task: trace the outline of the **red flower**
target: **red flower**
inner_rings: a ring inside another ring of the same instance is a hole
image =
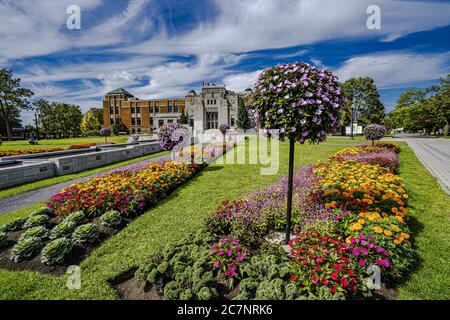
[[[314,275],[310,277],[311,281],[316,284],[318,281],[318,277],[315,275]]]
[[[324,286],[328,286],[328,282],[329,284],[328,279],[324,278],[323,278],[322,281],[321,281]]]
[[[341,277],[340,282],[343,286],[344,288],[348,286],[348,282],[346,278],[342,278]]]
[[[296,275],[292,274],[291,275],[290,280],[293,282],[297,280],[298,277]]]
[[[331,278],[336,281],[338,280],[338,273],[336,272],[332,272],[331,274]]]
[[[334,295],[337,291],[336,287],[333,286],[331,287],[330,288],[331,295],[332,293]]]

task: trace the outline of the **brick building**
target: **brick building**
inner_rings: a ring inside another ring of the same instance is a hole
[[[188,123],[195,131],[202,132],[209,129],[218,129],[221,124],[227,124],[234,130],[237,119],[238,108],[244,101],[244,95],[227,90],[225,86],[206,83],[203,83],[201,92],[198,94],[193,90],[189,91],[184,98],[173,98],[140,100],[127,91],[121,88],[117,89],[106,94],[103,103],[104,123],[106,127],[111,127],[119,116],[128,129],[129,133],[138,133],[151,134],[160,127],[165,124],[178,122],[183,111],[188,119]],[[250,90],[246,88],[246,93]]]

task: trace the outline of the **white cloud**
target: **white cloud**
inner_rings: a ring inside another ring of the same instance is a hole
[[[173,37],[168,37],[164,30],[158,35],[137,45],[118,49],[127,52],[162,54],[202,54],[212,52],[244,52],[260,50],[271,48],[282,48],[315,43],[328,40],[361,37],[368,38],[381,37],[385,40],[391,40],[411,33],[449,25],[450,4],[429,2],[379,0],[377,4],[381,7],[382,30],[369,30],[366,26],[367,15],[366,10],[369,5],[373,4],[373,0],[251,0],[247,1],[235,0],[215,0],[219,13],[218,17],[213,22],[203,23],[193,30]]]
[[[449,71],[448,63],[450,58],[450,52],[439,54],[421,54],[406,52],[389,52],[353,57],[347,60],[342,66],[335,70],[340,80],[343,81],[353,77],[361,77],[368,76],[374,79],[378,87],[382,88],[407,86],[412,84],[437,79],[442,76],[446,75]]]
[[[251,72],[234,74],[226,76],[223,80],[222,82],[225,84],[228,89],[233,90],[239,92],[243,91],[247,88],[253,88],[256,81],[262,70],[258,70]]]

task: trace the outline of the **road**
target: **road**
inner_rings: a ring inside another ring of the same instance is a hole
[[[437,180],[444,190],[450,195],[450,139],[427,138],[410,136],[405,136],[407,137],[394,138],[393,141],[405,141],[415,153],[418,158],[421,162]]]

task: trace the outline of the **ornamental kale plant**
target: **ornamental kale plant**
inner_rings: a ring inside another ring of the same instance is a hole
[[[232,288],[235,281],[243,277],[243,271],[242,266],[248,251],[247,249],[242,247],[238,239],[230,239],[224,238],[215,243],[211,243],[210,257],[210,261],[213,266],[214,270],[218,270],[218,276],[224,274],[225,278],[229,283],[230,288]]]
[[[28,218],[29,217],[18,217],[20,218],[15,218],[9,222],[6,223],[0,226],[0,231],[14,231],[23,229],[24,224],[27,222]]]
[[[41,254],[41,262],[48,265],[52,265],[62,263],[67,255],[72,250],[73,246],[72,241],[66,237],[62,237],[55,240],[49,243],[42,249]]]
[[[379,140],[387,133],[386,129],[383,125],[375,124],[371,124],[364,128],[364,134],[365,138],[372,141],[372,145],[376,144],[375,143],[375,140]]]
[[[64,221],[56,226],[52,229],[50,235],[50,239],[55,239],[63,237],[70,237],[74,231],[76,227],[76,225],[73,221],[67,220],[69,221]]]
[[[49,222],[49,217],[45,215],[41,214],[37,215],[33,215],[29,217],[25,223],[24,222],[23,228],[26,229],[38,226],[46,226]]]
[[[28,237],[18,241],[11,251],[11,255],[10,259],[16,263],[29,258],[36,254],[43,247],[43,243],[40,237]]]
[[[42,239],[46,239],[47,238],[49,233],[47,229],[45,227],[41,226],[37,226],[28,229],[21,234],[19,240],[17,241],[20,241],[26,238],[33,237],[38,237]]]
[[[163,150],[171,150],[178,144],[183,141],[183,137],[187,132],[187,128],[181,124],[175,123],[164,125],[159,128],[158,137],[158,141],[160,145]]]
[[[252,102],[250,109],[256,121],[263,129],[280,129],[280,138],[289,137],[303,144],[307,140],[313,143],[317,143],[326,140],[326,133],[333,130],[339,123],[341,112],[341,107],[345,102],[337,77],[327,70],[320,70],[305,63],[294,63],[290,64],[280,64],[275,67],[264,69],[255,85],[255,89],[251,97]]]
[[[5,232],[1,231],[0,232],[0,248],[1,248],[7,245],[9,241],[7,236]]]

